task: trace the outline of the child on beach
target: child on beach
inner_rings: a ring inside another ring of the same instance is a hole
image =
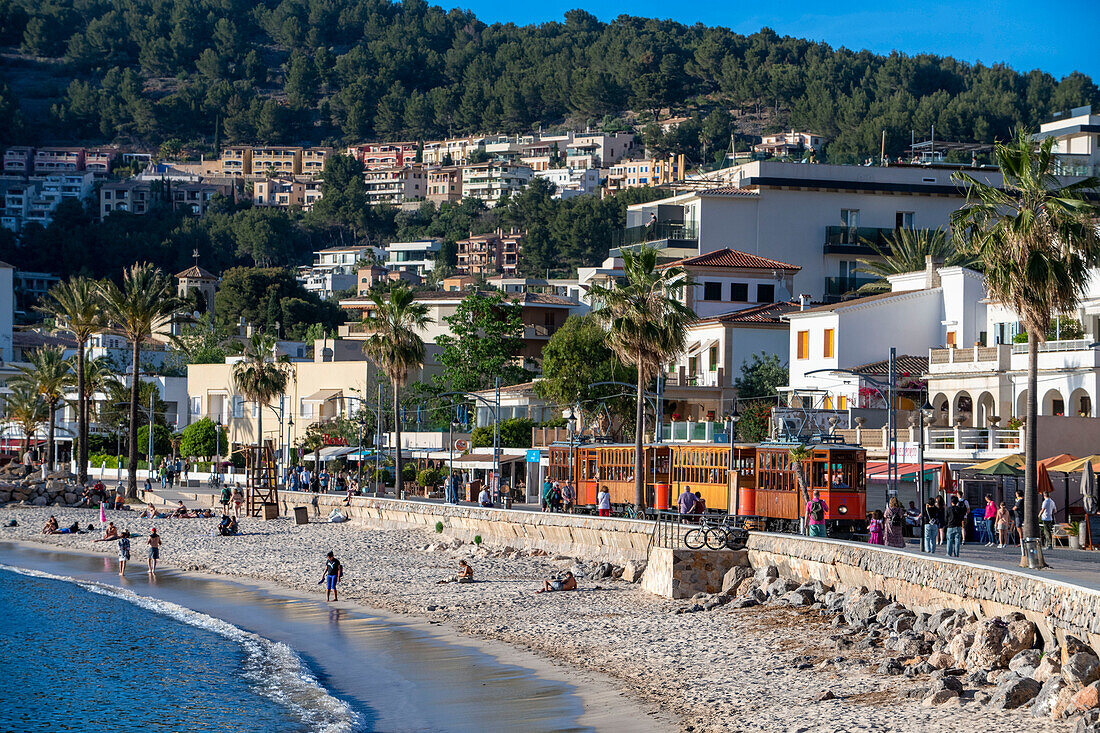
[[[130,558],[130,534],[128,530],[124,530],[118,540],[119,575],[122,576],[124,575],[126,563]]]
[[[156,565],[159,558],[159,549],[161,545],[161,537],[157,532],[156,528],[152,527],[150,536],[147,541],[148,549],[148,561],[149,573],[155,573],[156,569]]]
[[[342,578],[343,570],[341,563],[334,556],[334,552],[328,551],[325,566],[325,575],[321,582],[325,583],[326,587],[326,602],[330,601],[330,594],[333,600],[338,600],[337,582]]]

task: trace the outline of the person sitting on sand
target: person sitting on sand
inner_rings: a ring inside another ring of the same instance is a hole
[[[173,514],[174,517],[185,517],[189,516],[189,511],[182,500],[180,500]]]
[[[233,536],[237,534],[239,530],[239,526],[235,517],[226,513],[219,522],[218,529],[220,536]]]
[[[566,571],[564,578],[546,580],[542,589],[536,591],[536,593],[575,590],[577,587],[577,583],[575,578],[571,571]]]
[[[139,516],[139,518],[157,518],[157,512],[153,504],[149,503],[147,507]]]
[[[119,538],[119,532],[113,522],[109,522],[105,530],[103,537],[93,541],[96,542],[116,540]]]
[[[51,515],[48,519],[41,533],[42,534],[53,534],[57,533],[59,525],[58,526],[58,521],[55,516]]]
[[[456,575],[451,578],[439,581],[438,584],[445,584],[453,582],[462,583],[470,583],[474,582],[474,576],[473,569],[465,559],[459,561],[459,568]]]

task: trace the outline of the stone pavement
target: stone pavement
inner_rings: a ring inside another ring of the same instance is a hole
[[[962,545],[958,560],[989,567],[1016,571],[1044,579],[1064,582],[1100,591],[1100,550],[1073,550],[1063,547],[1043,550],[1045,559],[1049,567],[1041,570],[1019,566],[1020,550],[1018,546],[1010,546],[1002,549],[984,546],[973,542]],[[920,555],[920,541],[908,538],[905,551]],[[936,547],[935,557],[946,558],[946,548],[942,545]]]

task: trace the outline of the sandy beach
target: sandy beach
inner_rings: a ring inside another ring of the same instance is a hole
[[[952,707],[927,708],[898,694],[921,681],[878,674],[874,669],[891,654],[880,649],[837,651],[828,638],[836,631],[817,611],[767,606],[739,609],[726,605],[705,613],[675,615],[687,602],[663,600],[621,580],[581,578],[579,592],[535,595],[542,579],[570,568],[582,573],[594,567],[571,558],[533,557],[500,548],[474,546],[416,530],[380,530],[356,524],[315,524],[295,526],[286,518],[268,522],[242,520],[243,537],[215,537],[216,519],[161,519],[154,522],[164,539],[161,567],[271,583],[296,592],[324,596],[318,585],[325,552],[332,548],[347,568],[340,599],[372,608],[421,618],[469,638],[503,643],[562,665],[611,679],[624,695],[654,717],[655,727],[693,731],[955,731],[979,727],[984,733],[1069,730],[1069,724],[1029,716],[1026,710],[994,711],[967,699]],[[16,518],[20,526],[1,530],[0,539],[39,542],[69,549],[115,555],[115,543],[92,543],[100,534],[43,536],[39,530],[52,512],[64,527],[74,521],[99,525],[97,512],[88,509],[36,508],[11,505],[0,511],[0,524]],[[154,523],[127,511],[109,516],[120,528],[144,535]],[[437,581],[452,575],[463,557],[474,567],[478,583],[437,585]],[[130,573],[144,573],[144,539],[136,539]],[[446,549],[424,549],[445,541]],[[818,701],[829,690],[836,698]]]

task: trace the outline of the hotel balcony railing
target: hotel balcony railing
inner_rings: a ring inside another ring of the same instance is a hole
[[[831,226],[827,226],[825,234],[824,254],[861,254],[874,256],[876,252],[872,245],[885,252],[889,252],[888,238],[895,232],[896,228]]]
[[[826,284],[825,293],[828,296],[841,296],[854,291],[866,284],[877,282],[877,278],[862,276],[841,276],[837,277],[825,277]]]
[[[698,241],[698,231],[693,224],[685,224],[666,222],[656,222],[649,225],[631,227],[612,233],[612,247],[623,247],[664,240]]]

